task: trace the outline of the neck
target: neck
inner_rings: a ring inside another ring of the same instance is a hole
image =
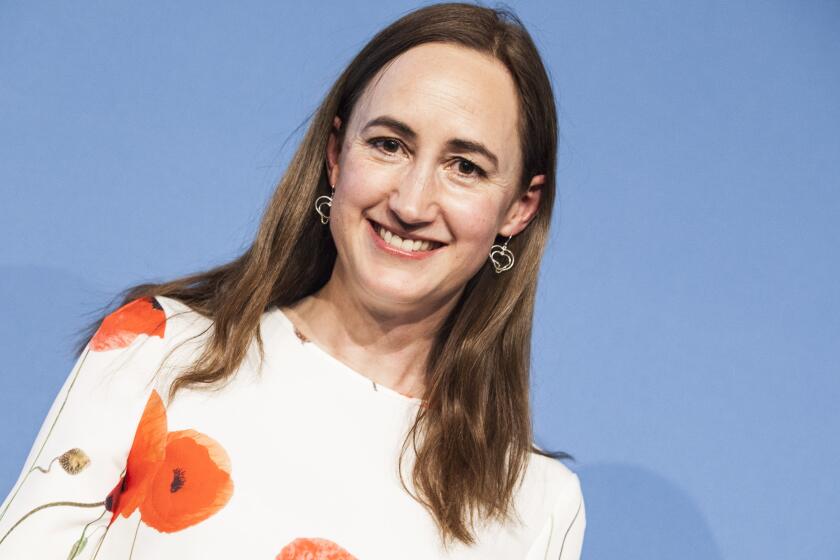
[[[434,305],[413,305],[401,304],[389,305],[385,302],[367,301],[348,288],[342,274],[336,269],[327,284],[317,292],[300,300],[284,310],[298,329],[308,338],[333,356],[378,384],[410,396],[422,398],[426,387],[425,363],[438,330],[457,301],[460,292]]]

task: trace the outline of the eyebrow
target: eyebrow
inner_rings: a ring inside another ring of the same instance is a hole
[[[480,154],[490,160],[495,167],[498,167],[498,159],[496,155],[480,142],[472,140],[458,138],[454,138],[447,141],[446,145],[448,149],[461,152],[470,152]],[[406,123],[395,118],[386,115],[377,117],[371,120],[363,127],[362,131],[375,126],[382,126],[393,130],[401,134],[413,142],[417,138],[417,133]]]

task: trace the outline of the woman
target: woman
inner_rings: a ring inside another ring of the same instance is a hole
[[[538,267],[547,236],[554,193],[556,121],[551,87],[535,45],[512,13],[464,4],[441,4],[418,9],[385,28],[364,47],[329,91],[267,208],[254,243],[237,260],[206,272],[158,285],[140,285],[126,291],[121,307],[93,326],[80,347],[80,357],[50,411],[16,486],[0,510],[0,558],[183,558],[372,559],[383,558],[578,559],[586,517],[577,475],[550,455],[533,447],[528,396],[529,345]]]

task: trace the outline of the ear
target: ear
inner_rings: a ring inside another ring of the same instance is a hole
[[[520,233],[528,225],[535,215],[539,207],[543,186],[545,182],[545,175],[540,174],[533,177],[527,190],[521,195],[513,201],[507,213],[504,221],[499,231],[499,235],[506,237],[514,236]]]
[[[329,135],[326,152],[328,171],[328,177],[329,183],[333,186],[337,184],[339,171],[339,164],[338,162],[343,134],[341,132],[342,120],[336,115],[333,121],[333,127]]]

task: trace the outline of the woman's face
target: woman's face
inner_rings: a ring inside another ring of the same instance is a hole
[[[499,61],[467,48],[440,43],[427,43],[413,48],[393,60],[373,78],[355,106],[348,124],[336,118],[334,125],[343,134],[340,145],[335,129],[331,135],[327,151],[330,181],[335,189],[329,222],[338,253],[334,275],[361,300],[383,309],[426,309],[453,301],[467,282],[486,262],[497,235],[516,236],[527,224],[537,209],[543,176],[534,177],[524,195],[519,188],[521,158],[518,131],[518,95],[510,74]]]

